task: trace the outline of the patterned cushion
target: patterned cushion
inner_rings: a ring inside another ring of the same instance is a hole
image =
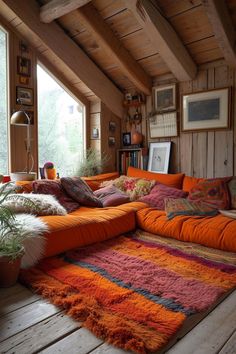
[[[12,212],[17,213],[26,213],[33,214],[41,216],[48,215],[66,215],[67,213],[65,208],[51,195],[39,194],[35,194],[29,193],[23,195],[15,194],[11,194],[7,197],[3,203],[3,206],[10,208]]]
[[[218,209],[230,209],[230,198],[228,190],[227,183],[231,178],[218,178],[216,179],[208,179],[201,181],[197,184],[190,190],[188,198],[190,201],[194,201],[201,202],[206,205],[213,208]]]
[[[37,194],[47,194],[54,195],[59,202],[67,211],[69,213],[79,208],[79,204],[68,196],[64,190],[60,182],[61,181],[53,180],[38,180],[33,182],[33,192]]]
[[[174,198],[186,198],[188,194],[188,193],[176,188],[169,187],[165,185],[161,184],[157,184],[152,188],[151,193],[139,199],[139,201],[149,204],[150,207],[154,207],[160,210],[164,210],[165,206],[164,202],[165,198],[169,197]]]
[[[192,202],[186,199],[180,199],[166,198],[165,201],[165,208],[166,214],[168,219],[171,219],[178,215],[199,216],[213,216],[217,215],[218,211],[217,210],[207,206],[200,202]]]
[[[124,192],[128,195],[131,201],[137,200],[138,199],[145,195],[149,194],[153,186],[155,185],[156,181],[154,180],[148,180],[140,178],[136,178],[124,176],[120,176],[120,177],[112,181],[110,181],[102,183],[102,187],[106,186],[110,186],[112,185]]]
[[[231,207],[232,209],[236,209],[236,177],[233,177],[231,181],[228,184],[229,191],[230,193],[231,203]]]
[[[94,195],[99,198],[103,205],[103,207],[115,206],[120,205],[126,203],[130,201],[129,196],[115,187],[113,186],[107,186],[109,187],[105,187],[101,188],[94,192]]]
[[[93,192],[86,182],[84,182],[81,178],[77,177],[65,177],[61,178],[61,183],[63,187],[69,196],[79,203],[79,204],[90,207],[101,207],[103,206],[101,201],[95,196],[94,196]]]

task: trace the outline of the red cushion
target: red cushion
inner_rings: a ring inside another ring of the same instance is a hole
[[[207,179],[199,182],[190,190],[188,198],[191,202],[192,201],[202,202],[203,204],[216,209],[230,209],[230,198],[227,183],[231,178],[217,178],[215,179]]]
[[[165,208],[165,198],[169,198],[170,197],[173,199],[186,198],[188,194],[188,193],[176,188],[169,187],[162,184],[158,184],[154,186],[149,194],[139,199],[138,201],[144,202],[148,204],[149,206],[154,207],[160,210],[164,210]]]
[[[61,181],[53,180],[38,180],[33,182],[33,192],[39,194],[47,194],[54,195],[59,202],[67,211],[69,213],[79,208],[79,203],[78,203],[68,196],[64,190],[60,182]]]

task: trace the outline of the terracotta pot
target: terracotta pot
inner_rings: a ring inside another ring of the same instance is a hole
[[[19,251],[19,255],[16,259],[12,260],[11,257],[7,256],[0,256],[0,287],[4,287],[4,288],[12,286],[16,283],[19,274],[21,262],[24,252],[24,251],[23,247],[21,251]]]
[[[46,179],[52,179],[50,180],[56,179],[56,169],[54,168],[49,169],[45,168],[44,170],[44,174]]]
[[[142,134],[136,131],[134,131],[131,136],[131,140],[132,144],[136,144],[134,145],[138,144],[137,145],[142,143],[143,138]]]

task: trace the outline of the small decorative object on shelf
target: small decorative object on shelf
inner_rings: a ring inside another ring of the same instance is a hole
[[[119,149],[117,152],[117,170],[118,170],[120,174],[127,174],[127,170],[129,166],[130,166],[142,169],[146,169],[147,165],[147,149],[145,148],[128,148],[126,149]]]
[[[126,93],[125,95],[124,106],[129,107],[139,107],[143,104],[145,103],[145,96],[140,93],[139,94],[137,93],[133,95],[130,93]]]
[[[124,134],[123,132],[123,137],[122,141],[124,146],[130,146],[131,144],[131,133],[129,132],[125,132]]]
[[[46,162],[44,165],[44,174],[46,179],[56,179],[57,173],[56,175],[56,170],[53,163],[51,162]]]

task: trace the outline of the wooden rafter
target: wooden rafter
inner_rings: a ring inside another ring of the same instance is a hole
[[[192,80],[196,75],[197,71],[197,67],[175,31],[169,23],[150,0],[125,0],[126,7],[131,10],[133,14],[143,28],[153,45],[175,76],[180,81]]]
[[[141,91],[147,95],[150,95],[151,91],[152,83],[152,79],[134,59],[128,51],[122,44],[119,39],[115,36],[113,32],[100,15],[93,5],[90,3],[78,9],[78,19],[82,21],[84,25],[87,29],[93,36],[93,37],[109,56],[114,59],[123,71],[124,73],[135,86]]]
[[[11,0],[0,0],[0,4],[3,3],[16,14],[29,30],[29,36],[31,35],[37,36],[54,54],[57,57],[65,63],[67,67],[95,93],[114,114],[121,118],[123,117],[123,94],[93,62],[73,40],[69,38],[59,26],[54,22],[50,24],[41,24],[39,17],[39,6],[35,0],[23,0],[19,1]]]
[[[235,51],[236,33],[235,29],[228,10],[227,5],[225,0],[202,0],[202,4],[204,5],[207,14],[212,27],[219,46],[228,64],[236,68],[236,55]]]
[[[44,23],[49,23],[58,18],[86,4],[92,0],[51,0],[50,2],[44,5],[40,8],[40,20]]]

